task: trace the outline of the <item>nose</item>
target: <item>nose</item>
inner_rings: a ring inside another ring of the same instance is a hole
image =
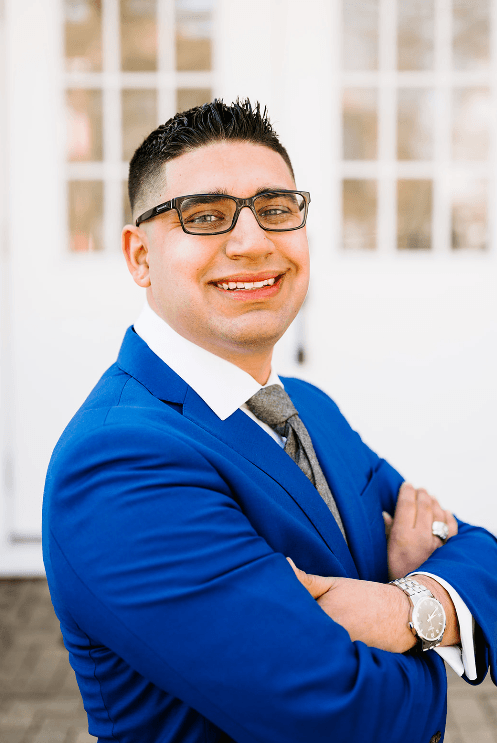
[[[239,214],[237,222],[233,230],[225,236],[227,237],[225,247],[226,255],[231,258],[243,257],[254,259],[258,259],[273,252],[274,246],[267,232],[260,227],[254,215],[249,207],[242,207]]]

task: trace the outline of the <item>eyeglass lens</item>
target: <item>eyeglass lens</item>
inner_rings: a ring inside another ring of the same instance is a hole
[[[189,196],[180,203],[180,210],[184,226],[187,231],[194,234],[206,234],[225,231],[231,228],[236,212],[236,200],[220,195]],[[294,193],[271,192],[262,194],[254,199],[254,208],[257,220],[261,227],[273,231],[295,229],[302,225],[305,213],[305,200],[300,194]]]

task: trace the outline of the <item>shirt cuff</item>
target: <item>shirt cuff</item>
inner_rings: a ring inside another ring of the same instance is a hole
[[[474,641],[474,620],[470,611],[465,603],[457,592],[449,583],[437,576],[427,572],[414,571],[411,575],[425,575],[434,579],[447,590],[453,602],[456,612],[459,624],[461,641],[461,645],[433,648],[460,677],[464,674],[469,680],[473,680],[477,679]]]

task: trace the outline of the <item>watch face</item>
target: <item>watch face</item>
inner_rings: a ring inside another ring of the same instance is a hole
[[[417,603],[413,610],[412,621],[417,634],[422,638],[429,641],[436,641],[442,638],[445,627],[445,613],[440,603],[435,599],[427,596]]]

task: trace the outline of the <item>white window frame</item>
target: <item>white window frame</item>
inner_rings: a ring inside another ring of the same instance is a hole
[[[378,33],[379,55],[378,70],[363,72],[344,71],[341,64],[338,84],[339,94],[346,87],[378,88],[378,158],[370,161],[345,161],[340,148],[339,161],[339,181],[337,192],[340,217],[337,245],[344,253],[355,252],[343,248],[342,217],[343,210],[341,182],[345,179],[371,179],[377,181],[377,237],[375,254],[395,257],[401,260],[415,253],[428,259],[446,256],[456,260],[463,256],[478,260],[490,253],[496,241],[496,224],[491,207],[495,198],[495,175],[497,168],[496,126],[491,127],[491,146],[488,161],[455,161],[451,159],[452,127],[451,103],[453,88],[467,86],[490,88],[494,122],[497,118],[496,90],[497,84],[497,2],[491,1],[491,15],[490,66],[488,71],[463,72],[452,70],[452,0],[435,0],[434,67],[433,71],[397,71],[397,0],[380,0]],[[434,124],[433,148],[434,158],[430,161],[397,161],[397,88],[428,88],[434,90],[437,108]],[[486,251],[456,250],[451,249],[451,180],[456,176],[488,180],[488,242]],[[398,179],[430,179],[433,184],[432,234],[431,251],[397,250],[397,196],[396,183]],[[343,142],[343,123],[340,94],[337,141]],[[343,28],[343,0],[339,4],[339,29]],[[339,40],[343,44],[343,34],[339,33]]]
[[[174,0],[157,0],[157,19],[158,41],[157,71],[125,72],[120,69],[120,0],[102,0],[102,72],[64,72],[63,77],[64,91],[77,88],[102,90],[103,159],[99,162],[67,162],[65,167],[66,199],[68,182],[74,180],[98,180],[104,183],[103,227],[103,253],[119,252],[119,237],[123,223],[123,184],[128,178],[128,164],[122,160],[122,117],[121,96],[124,89],[156,89],[158,123],[167,121],[176,111],[176,92],[178,88],[214,88],[214,73],[212,69],[208,71],[175,71],[175,15]],[[66,202],[67,228],[65,244],[69,251],[68,206]]]

